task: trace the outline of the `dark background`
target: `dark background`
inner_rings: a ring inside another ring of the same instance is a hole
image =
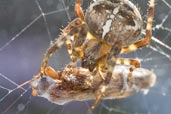
[[[16,85],[10,81],[12,81],[19,84],[32,78],[33,75],[37,74],[40,68],[41,62],[45,52],[49,46],[50,42],[54,41],[58,37],[61,28],[65,27],[69,21],[75,18],[73,8],[75,0],[38,0],[36,3],[36,0],[0,0],[0,113],[5,114],[85,114],[87,110],[93,101],[79,102],[74,102],[61,106],[51,103],[45,99],[31,96],[31,88],[25,91],[22,89],[16,89]],[[171,77],[170,73],[171,65],[171,25],[171,0],[156,0],[156,6],[153,29],[153,37],[164,43],[164,46],[152,40],[149,46],[137,51],[121,56],[128,57],[138,58],[142,60],[142,67],[154,71],[157,76],[157,81],[155,86],[150,89],[149,93],[145,95],[141,92],[125,99],[113,100],[103,100],[94,111],[95,114],[124,114],[122,113],[131,114],[171,114]],[[62,69],[69,61],[65,46],[54,55],[50,61],[51,66],[58,70]],[[140,8],[145,22],[148,5],[147,7],[148,0],[134,0],[133,2]],[[84,0],[83,10],[89,5],[90,0]],[[46,14],[43,16],[38,6]],[[26,90],[29,86],[29,85],[23,86]],[[165,46],[168,45],[168,48]]]

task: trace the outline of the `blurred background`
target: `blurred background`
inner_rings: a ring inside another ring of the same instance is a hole
[[[85,114],[93,101],[77,102],[72,102],[61,106],[52,103],[43,98],[31,96],[31,89],[29,88],[29,84],[21,88],[15,88],[20,84],[32,78],[32,76],[38,73],[44,54],[49,46],[58,36],[60,32],[60,29],[64,28],[68,23],[75,18],[73,8],[75,0],[0,0],[0,114]],[[171,114],[171,77],[170,73],[171,65],[171,0],[156,0],[156,4],[153,31],[153,37],[149,46],[145,47],[142,49],[121,56],[124,57],[140,58],[142,65],[142,67],[153,71],[157,76],[157,81],[155,86],[149,90],[149,94],[145,95],[141,92],[125,99],[103,100],[93,112],[95,114]],[[50,65],[57,70],[61,70],[69,61],[69,57],[64,45],[50,60],[49,65]],[[133,0],[132,2],[136,4],[139,8],[143,17],[145,23],[147,18],[148,0]],[[90,3],[90,0],[84,0],[83,9],[86,9]]]

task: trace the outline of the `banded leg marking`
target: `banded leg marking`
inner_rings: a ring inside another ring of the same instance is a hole
[[[148,13],[149,11],[148,16],[146,30],[146,37],[144,39],[137,42],[126,47],[123,47],[121,51],[121,53],[125,53],[128,52],[133,51],[141,47],[148,45],[151,39],[152,25],[154,14],[154,8],[155,0],[150,0],[149,3],[149,8]]]
[[[81,0],[77,0],[75,4],[75,12],[78,17],[82,19],[80,20],[84,20],[84,17],[83,12],[81,6],[83,1]]]
[[[139,61],[135,59],[123,58],[118,58],[116,63],[118,64],[129,65],[130,66],[129,71],[129,73],[126,80],[128,85],[132,85],[132,74],[135,69],[140,67],[140,65],[141,65]],[[121,89],[121,94],[125,92],[124,91],[126,90],[126,87],[123,87],[122,91]]]

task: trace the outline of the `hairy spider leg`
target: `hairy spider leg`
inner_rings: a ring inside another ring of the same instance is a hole
[[[80,32],[80,28],[82,25],[82,23],[78,17],[77,19],[73,20],[73,22],[66,27],[66,30],[65,28],[63,32],[62,30],[62,33],[54,44],[51,46],[50,47],[47,51],[42,62],[41,69],[38,75],[38,77],[39,77],[45,74],[45,69],[47,66],[49,58],[51,57],[53,53],[63,45],[67,40],[71,39],[71,37],[72,37],[79,32]],[[75,27],[72,26],[72,23],[77,23],[77,26]]]
[[[50,77],[56,80],[56,82],[59,78],[59,74],[51,67],[46,67],[45,70],[45,75]],[[36,96],[37,94],[37,90],[32,87],[32,96]],[[32,80],[33,82],[36,78],[37,80],[40,76],[39,74],[38,76],[34,76]]]
[[[128,84],[132,85],[130,84],[134,83],[132,81],[132,74],[135,69],[140,67],[141,66],[140,61],[136,60],[136,59],[122,58],[118,58],[116,64],[125,65],[130,65],[129,72],[128,77],[127,75],[127,80]],[[122,90],[121,89],[121,94],[123,94],[126,89],[124,86]]]
[[[62,73],[63,72],[67,71],[67,73],[70,73],[65,75],[66,76],[70,74],[75,74],[75,75],[79,74],[79,70],[77,68],[73,69],[68,68],[66,67],[62,72],[60,71],[56,71],[51,67],[49,66],[45,68],[46,77],[47,76],[48,76],[56,80],[60,80],[59,81],[63,78]]]
[[[76,31],[79,31],[76,29],[79,29],[79,26],[78,28],[72,25],[77,25],[77,26],[82,24],[82,21],[78,18],[74,20],[64,29],[64,30],[55,43],[51,46],[50,47],[47,51],[44,57],[42,62],[40,71],[39,71],[38,75],[34,76],[34,78],[26,82],[23,82],[25,83],[19,85],[18,88],[20,88],[25,85],[35,80],[36,79],[37,79],[44,75],[47,76],[49,76],[55,79],[58,79],[58,75],[56,74],[55,70],[51,69],[53,68],[47,67],[47,66],[49,59],[55,51],[61,47],[66,41],[67,40],[68,40],[75,35]],[[37,93],[33,88],[32,90],[32,94],[34,97]]]
[[[77,58],[74,58],[76,57],[72,55],[73,52],[71,40],[73,41],[74,39],[74,37],[69,38],[71,39],[66,40],[65,44],[66,42],[66,46],[68,53],[70,56],[71,61],[70,64],[67,65],[67,67],[72,66],[72,67],[76,67],[76,63],[75,62]],[[68,27],[64,30],[63,31],[63,32],[68,33],[69,33],[69,31],[78,25],[80,25],[82,23],[81,19],[77,19],[77,21],[75,21],[71,22],[69,27]]]
[[[128,81],[132,80],[131,79],[131,76],[134,69],[139,68],[141,66],[140,61],[136,59],[124,58],[118,58],[116,64],[127,65],[131,65],[131,66],[129,70],[130,72],[128,77]]]
[[[70,68],[68,67],[75,68],[76,68],[76,65],[77,57],[73,55],[73,48],[71,44],[71,42],[72,41],[68,40],[64,43],[66,43],[66,47],[69,55],[70,57],[70,63],[65,67],[67,67]]]
[[[75,12],[78,17],[82,20],[84,21],[85,20],[84,17],[83,11],[81,7],[83,0],[76,0],[75,6],[74,10],[75,8]]]
[[[71,39],[66,41],[66,45],[68,52],[68,53],[70,56],[70,60],[71,60],[69,64],[68,63],[67,67],[76,68],[76,62],[78,59],[83,57],[83,52],[82,50],[83,44],[86,39],[88,31],[88,28],[86,24],[84,23],[81,24],[74,27],[77,28],[74,35],[73,34],[73,38],[72,36]]]
[[[50,67],[46,67],[45,70],[45,75],[50,77],[56,80],[60,79],[59,78],[59,73],[55,71],[52,67],[48,66]],[[40,78],[40,75],[36,75],[35,77],[34,75],[32,79],[25,82],[17,86],[17,88],[23,88],[23,86],[30,83],[39,78]],[[35,96],[37,95],[37,91],[33,88],[32,89],[32,95]]]
[[[87,35],[87,31],[88,31],[87,27],[84,28],[83,27],[81,31],[80,29],[80,34],[78,31],[73,38],[72,36],[70,40],[66,40],[66,45],[68,52],[68,53],[70,56],[71,62],[66,66],[69,67],[76,68],[76,62],[78,58],[73,53],[75,52],[73,48],[73,43],[71,43],[75,41],[74,40],[79,38],[79,40],[78,40],[76,45],[80,47],[83,43]],[[81,7],[83,1],[81,0],[77,0],[75,4],[75,12],[78,17],[82,23],[85,23],[84,15]],[[72,27],[75,27],[75,23],[71,23]]]
[[[60,77],[59,78],[59,73],[55,71],[52,67],[49,66],[45,68],[45,72],[46,76],[48,76],[54,79],[59,79]]]
[[[121,51],[121,53],[125,53],[128,52],[133,51],[141,47],[148,45],[151,39],[152,25],[154,14],[154,8],[155,0],[150,0],[149,3],[149,10],[146,28],[146,37],[144,39],[137,42],[126,47],[123,47]],[[140,67],[140,63],[138,61],[130,59],[129,61],[129,59],[123,60],[125,59],[122,59],[118,60],[118,63],[120,64],[133,65],[130,68],[130,72],[128,76],[127,81],[130,82],[132,77],[132,72],[133,72],[135,68]],[[124,92],[124,87],[123,90],[122,92]]]
[[[96,98],[90,109],[89,108],[88,113],[91,113],[93,109],[94,109],[105,94],[106,89],[107,89],[111,79],[113,71],[114,68],[119,54],[121,50],[119,41],[118,43],[117,43],[113,45],[112,46],[111,50],[110,51],[105,59],[106,59],[106,63],[104,68],[103,66],[104,69],[102,69],[104,74],[106,74],[102,83],[102,85],[97,97]]]
[[[152,26],[154,14],[155,0],[150,0],[149,3],[148,17],[147,21],[146,30],[146,37],[143,39],[137,42],[126,47],[123,47],[121,51],[121,53],[125,53],[128,52],[133,51],[141,47],[148,45],[151,39]]]

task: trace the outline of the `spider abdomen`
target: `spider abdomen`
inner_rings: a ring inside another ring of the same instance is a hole
[[[137,41],[140,36],[142,28],[143,28],[143,22],[140,14],[138,10],[134,4],[133,4],[128,0],[114,0],[110,1],[104,0],[105,1],[102,0],[92,3],[90,6],[86,11],[85,18],[87,24],[89,28],[90,33],[95,37],[103,41],[110,43],[115,44],[115,42],[121,41],[122,42],[122,46],[126,46],[133,43]]]

